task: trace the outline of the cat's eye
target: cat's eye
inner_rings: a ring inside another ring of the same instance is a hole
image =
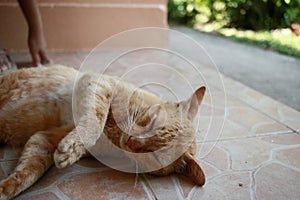
[[[184,171],[185,170],[181,167],[175,170],[177,171],[175,172],[179,173],[183,173]]]

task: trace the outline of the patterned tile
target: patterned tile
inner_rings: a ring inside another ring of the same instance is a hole
[[[289,147],[291,145],[295,145],[300,144],[300,135],[295,133],[287,133],[289,134],[272,135],[265,137],[261,137],[261,139],[266,141],[270,143],[282,145],[285,145]]]
[[[4,150],[4,159],[7,160],[18,160],[18,159],[20,156],[23,149],[22,147],[16,147],[6,146]]]
[[[299,159],[300,151],[300,145],[299,143],[298,147],[286,149],[279,150],[275,155],[275,158],[279,161],[287,165],[289,165],[294,167],[300,169],[300,157]]]
[[[252,139],[239,140],[231,141],[225,141],[220,144],[225,149],[229,152],[232,162],[232,169],[235,170],[253,170],[259,166],[261,164],[269,159],[270,152],[273,147],[272,145],[269,145],[259,140],[250,138]]]
[[[16,165],[17,164],[17,160],[8,160],[4,161],[1,161],[0,164],[1,169],[2,177],[5,178],[10,174]]]
[[[292,130],[282,124],[255,110],[250,107],[243,106],[245,107],[226,107],[226,116],[202,116],[200,110],[200,116],[198,121],[197,126],[200,131],[197,135],[199,141],[205,142],[221,140],[232,138],[239,138],[269,134],[288,133],[292,132]]]
[[[251,174],[248,172],[231,172],[229,173],[224,173],[207,182],[203,188],[196,188],[193,195],[191,195],[191,199],[195,200],[200,199],[210,200],[227,199],[251,199]]]
[[[207,180],[208,179],[209,179],[217,175],[218,174],[222,173],[221,172],[215,165],[219,165],[217,164],[212,164],[206,161],[206,159],[198,159],[200,163],[200,165],[205,174]],[[191,182],[191,180],[188,181]]]
[[[192,189],[196,186],[195,185],[192,181],[188,179],[188,177],[181,175],[176,175],[177,179],[177,182],[179,186],[179,189],[182,189],[178,191],[182,194],[182,195],[184,198],[188,198],[190,193],[191,193]],[[202,166],[203,168],[203,165]]]
[[[97,160],[93,158],[84,158],[80,160],[75,164],[83,167],[85,167],[94,169],[97,168],[95,169],[103,168],[106,166],[104,165]]]
[[[265,166],[264,166],[257,171],[254,176],[256,185],[255,184],[256,196],[257,199],[274,199],[274,197],[277,199],[299,199],[300,193],[300,181],[299,183],[300,177],[300,170],[296,171],[292,169],[286,167],[280,164],[275,163],[271,163]]]
[[[149,182],[150,187],[154,194],[157,200],[158,199],[169,199],[180,200],[183,195],[180,191],[181,188],[175,186],[175,176],[171,177],[173,176],[160,177],[152,176],[148,175],[147,178],[148,184]]]
[[[291,130],[282,125],[277,123],[272,119],[264,115],[249,107],[247,108],[238,108],[228,109],[228,119],[237,124],[243,127],[248,130],[254,134],[258,133],[257,132],[261,134],[262,133],[286,132],[291,131]]]
[[[228,155],[227,152],[220,148],[219,147],[218,143],[206,143],[204,144],[199,144],[198,147],[198,155],[197,155],[199,160],[203,160],[207,163],[219,170],[223,170],[221,171],[228,170],[230,167],[230,160]],[[204,170],[205,172],[205,167]]]
[[[232,138],[246,137],[250,135],[249,131],[245,128],[227,119],[221,118],[208,118],[200,117],[198,129],[199,128],[200,132],[197,134],[198,138],[198,141],[205,142],[223,140],[221,139]]]
[[[228,94],[240,99],[252,107],[267,115],[271,118],[276,120],[295,130],[300,131],[300,112],[297,111],[283,104],[252,89],[223,75],[225,84],[226,90]]]
[[[300,135],[293,133],[286,133],[284,134],[278,134],[245,138],[225,140],[214,143],[213,142],[199,143],[198,151],[200,155],[198,157],[201,163],[206,162],[218,169],[220,169],[216,175],[207,178],[207,182],[204,187],[190,192],[189,197],[193,196],[196,199],[244,199],[268,199],[275,196],[273,193],[278,194],[278,199],[297,199],[296,196],[300,194],[296,188],[299,187],[300,166],[300,157],[298,156],[300,152]],[[203,153],[206,148],[207,156],[201,157],[201,153]],[[223,168],[219,166],[225,166],[224,162],[229,164],[228,168]],[[204,170],[206,174],[206,168],[204,164]],[[201,150],[201,146],[206,147]],[[255,174],[254,179],[252,175]],[[241,180],[235,182],[235,180]]]
[[[65,195],[71,199],[148,199],[147,193],[145,191],[140,181],[135,182],[135,175],[133,174],[124,173],[113,170],[104,170],[106,171],[92,172],[86,173],[76,174],[70,177],[64,179],[58,186],[58,187]]]
[[[197,119],[198,160],[206,175],[206,183],[203,188],[197,186],[185,176],[177,175],[162,177],[143,175],[128,174],[110,169],[94,159],[90,158],[82,159],[74,165],[65,169],[50,168],[46,174],[35,184],[29,189],[20,195],[17,199],[273,199],[298,199],[300,195],[299,190],[300,170],[300,135],[294,131],[300,129],[300,113],[244,85],[218,73],[210,68],[200,66],[200,79],[198,72],[190,69],[187,64],[179,60],[171,60],[166,56],[162,56],[157,60],[156,52],[152,52],[146,55],[139,51],[139,54],[131,55],[114,63],[106,72],[112,75],[123,75],[127,73],[126,78],[138,83],[141,79],[145,82],[150,81],[148,75],[151,70],[144,71],[142,76],[136,76],[137,71],[128,73],[133,67],[146,62],[155,60],[171,66],[179,72],[187,79],[192,87],[188,89],[183,80],[172,74],[166,69],[151,72],[152,76],[169,84],[168,86],[177,92],[180,100],[188,98],[194,89],[204,84],[207,86],[207,91]],[[16,163],[22,149],[0,146],[0,178],[6,177],[12,170]],[[74,52],[48,52],[54,62],[78,68],[88,54],[87,50]],[[99,66],[107,59],[115,55],[107,52],[102,52],[99,58],[96,53],[92,62],[87,61],[88,68],[101,72],[105,66]],[[22,64],[30,61],[29,53],[15,52],[11,54],[14,60]],[[164,88],[155,88],[166,98],[175,98]],[[225,91],[222,85],[221,77],[224,81]]]
[[[65,178],[69,176],[69,173],[77,173],[80,171],[74,167],[70,167],[62,169],[59,169],[53,166],[46,172],[44,176],[39,179],[34,185],[24,192],[24,194],[29,193],[36,191],[42,190],[48,187],[53,186],[51,187],[55,186]]]
[[[49,192],[45,192],[43,193],[34,195],[27,197],[21,199],[26,200],[41,200],[39,199],[48,200],[57,200],[61,199],[54,194],[55,193]]]

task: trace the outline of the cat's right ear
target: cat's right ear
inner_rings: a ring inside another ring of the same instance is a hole
[[[205,92],[206,88],[203,86],[199,88],[198,88],[188,100],[180,102],[184,111],[187,112],[189,120],[193,120],[198,111],[200,105],[203,99]]]

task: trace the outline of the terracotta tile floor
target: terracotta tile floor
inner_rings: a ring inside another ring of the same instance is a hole
[[[137,175],[115,171],[103,165],[93,158],[85,158],[69,168],[60,170],[53,167],[32,187],[20,195],[17,199],[300,199],[300,113],[240,83],[223,76],[225,93],[218,83],[219,74],[209,68],[201,67],[201,71],[205,77],[209,77],[207,81],[209,88],[200,111],[199,128],[197,133],[198,145],[198,157],[207,176],[207,181],[204,187],[198,187],[185,177],[180,175],[175,175],[164,177],[155,177],[143,174]],[[2,145],[0,152],[0,176],[4,179],[15,165],[20,149],[13,149]],[[52,52],[50,55],[54,62],[78,68],[87,53],[83,52]],[[202,80],[196,80],[193,72],[179,67],[178,70],[189,78],[193,86],[204,84]],[[13,53],[12,56],[15,61],[23,64],[30,60],[26,53]],[[182,87],[172,77],[164,76],[163,71],[153,75],[167,80],[177,88]],[[118,68],[123,73],[131,63],[122,63]],[[133,82],[139,79],[133,76]]]

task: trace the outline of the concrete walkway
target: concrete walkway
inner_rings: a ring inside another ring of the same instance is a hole
[[[222,73],[238,81],[291,107],[300,111],[300,60],[292,57],[279,54],[275,52],[263,50],[256,47],[243,44],[220,37],[200,32],[183,26],[171,25],[170,28],[181,32],[191,37],[202,45],[207,51],[213,59]]]

